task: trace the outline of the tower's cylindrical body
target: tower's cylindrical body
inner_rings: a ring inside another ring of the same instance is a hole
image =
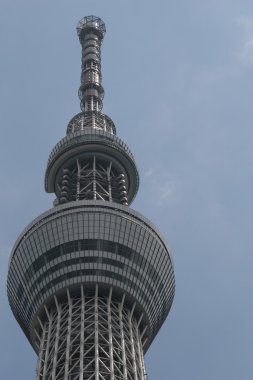
[[[50,310],[49,315],[43,326],[37,373],[37,379],[104,379],[128,379],[145,380],[145,375],[142,342],[138,321],[134,317],[132,311],[124,305],[124,300],[112,300],[112,290],[106,295],[99,295],[99,286],[90,292],[84,291],[82,284],[78,293],[73,297],[68,290],[63,301],[56,300],[55,307]]]
[[[11,307],[16,318],[38,355],[37,380],[78,379],[145,380],[145,373],[143,356],[170,310],[174,294],[174,277],[171,258],[163,238],[153,224],[128,206],[138,190],[139,178],[133,155],[125,143],[116,136],[116,129],[111,119],[101,112],[103,91],[101,83],[100,48],[105,31],[105,26],[101,19],[89,15],[80,21],[77,29],[82,48],[82,73],[79,93],[82,111],[71,120],[67,128],[67,136],[56,145],[49,157],[45,178],[45,190],[56,194],[54,207],[37,218],[25,229],[16,242],[11,255],[8,277],[8,294]]]

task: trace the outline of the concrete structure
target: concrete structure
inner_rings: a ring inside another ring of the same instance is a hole
[[[82,72],[79,93],[82,111],[71,120],[67,128],[67,134],[54,148],[49,158],[45,176],[45,190],[56,195],[54,207],[37,218],[24,230],[16,242],[11,255],[8,277],[8,293],[10,305],[17,320],[38,355],[37,380],[78,380],[94,379],[119,380],[144,380],[146,376],[143,357],[170,310],[174,294],[174,277],[171,259],[164,240],[154,225],[141,215],[128,207],[138,191],[139,177],[133,155],[127,146],[116,134],[116,129],[111,119],[101,112],[104,91],[101,84],[100,49],[105,31],[103,20],[89,15],[79,22],[77,30],[82,48]]]

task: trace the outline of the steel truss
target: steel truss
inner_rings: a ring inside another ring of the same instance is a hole
[[[138,322],[134,316],[134,306],[131,311],[124,303],[125,295],[121,301],[113,300],[111,288],[107,297],[98,295],[98,285],[93,294],[85,295],[82,286],[80,296],[72,296],[67,289],[67,299],[60,302],[55,296],[55,305],[49,309],[45,306],[46,319],[42,323],[40,319],[41,330],[38,334],[40,341],[40,345],[36,380],[132,380],[146,380],[143,354],[142,335],[140,331],[141,317]]]
[[[85,200],[97,200],[112,201],[127,205],[128,203],[126,183],[124,174],[120,174],[110,160],[106,161],[98,158],[95,155],[84,160],[76,159],[75,163],[70,167],[64,169],[62,177],[58,187],[60,194],[59,202],[64,203],[68,201]]]
[[[108,116],[103,113],[99,111],[95,112],[96,111],[89,111],[87,112],[83,112],[76,115],[71,119],[68,125],[67,130],[67,134],[75,133],[87,129],[93,128],[97,130],[101,130],[105,132],[110,132],[108,133],[116,134],[116,128],[113,122]]]

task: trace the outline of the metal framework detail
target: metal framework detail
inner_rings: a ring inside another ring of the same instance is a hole
[[[79,96],[81,103],[81,108],[83,112],[92,111],[96,112],[101,110],[103,105],[102,102],[104,95],[104,90],[101,84],[102,80],[101,67],[101,55],[100,48],[105,32],[105,25],[101,19],[94,16],[89,16],[82,19],[78,24],[77,31],[82,48],[82,62],[81,85],[79,89]]]
[[[82,160],[76,159],[74,164],[67,168],[63,169],[63,174],[60,183],[58,183],[58,188],[60,196],[58,202],[63,203],[70,201],[83,200],[97,200],[112,201],[127,205],[128,205],[128,201],[126,185],[125,175],[117,170],[111,161],[99,158],[95,155]]]
[[[145,373],[142,343],[142,335],[139,328],[140,323],[134,318],[134,305],[131,310],[124,304],[125,297],[123,293],[122,300],[115,300],[112,296],[112,287],[107,296],[98,295],[98,286],[95,287],[93,294],[85,294],[83,287],[81,285],[81,294],[73,297],[67,289],[66,300],[60,301],[54,296],[54,304],[49,308],[45,307],[46,319],[41,324],[41,330],[37,333],[40,339],[40,345],[36,380],[133,380],[145,380]]]
[[[91,127],[95,129],[100,130],[114,134],[116,134],[116,129],[114,124],[112,120],[106,115],[101,112],[95,112],[89,111],[87,112],[83,112],[78,114],[72,118],[68,125],[67,130],[67,134],[75,133],[78,132],[82,131],[86,129],[90,129]]]

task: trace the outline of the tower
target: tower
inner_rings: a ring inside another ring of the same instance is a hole
[[[28,225],[17,240],[11,254],[7,283],[10,306],[18,322],[38,355],[37,380],[144,380],[146,376],[144,366],[144,355],[170,310],[174,294],[174,276],[171,258],[163,238],[153,224],[140,214],[129,207],[138,190],[139,176],[133,156],[127,145],[117,136],[114,122],[101,111],[104,92],[102,85],[100,50],[105,31],[105,25],[101,19],[89,15],[78,22],[77,31],[82,48],[82,63],[81,84],[79,91],[82,112],[73,117],[67,127],[66,136],[56,144],[49,157],[45,175],[45,188],[48,193],[55,193],[54,207],[41,215]]]

